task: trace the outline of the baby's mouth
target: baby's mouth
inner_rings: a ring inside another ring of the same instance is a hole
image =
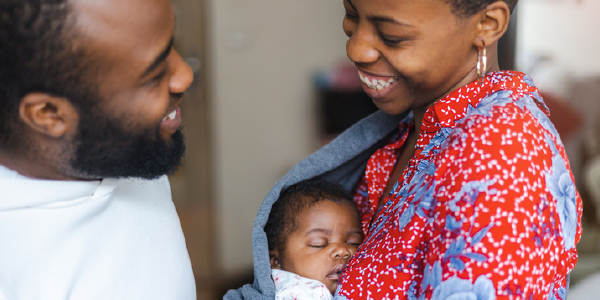
[[[338,263],[326,277],[328,279],[335,280],[339,280],[340,277],[343,269],[345,265],[339,264]]]

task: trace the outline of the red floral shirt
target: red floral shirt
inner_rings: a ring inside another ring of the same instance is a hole
[[[345,269],[335,299],[446,299],[454,296],[463,299],[566,299],[567,273],[574,269],[577,259],[575,245],[580,239],[582,206],[562,143],[548,116],[548,112],[534,84],[526,74],[503,71],[488,74],[481,88],[476,81],[453,92],[436,103],[426,111],[413,157],[390,193],[383,198],[381,208],[377,210],[378,204],[409,131],[414,125],[412,114],[400,123],[400,133],[370,158],[363,178],[358,184],[355,199],[361,213],[365,240]]]

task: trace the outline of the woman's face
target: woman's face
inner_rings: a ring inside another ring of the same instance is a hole
[[[434,102],[454,90],[476,79],[477,49],[474,44],[478,27],[477,15],[470,17],[459,17],[453,14],[451,5],[442,0],[343,0],[346,13],[343,22],[343,30],[349,38],[347,42],[347,55],[358,67],[365,92],[372,98],[375,105],[388,114],[399,114],[408,110],[424,110]]]

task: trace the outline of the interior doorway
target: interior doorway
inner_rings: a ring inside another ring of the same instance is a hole
[[[193,70],[195,78],[193,83],[184,96],[181,108],[187,147],[183,166],[174,174],[170,176],[173,199],[179,215],[193,267],[198,293],[198,299],[216,299],[220,298],[215,288],[218,284],[218,273],[215,256],[214,245],[214,209],[211,186],[210,148],[208,102],[208,93],[205,73],[207,69],[206,33],[205,0],[174,0],[175,11],[177,18],[174,46]]]

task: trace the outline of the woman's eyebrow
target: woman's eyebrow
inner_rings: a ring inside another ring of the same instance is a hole
[[[349,4],[354,10],[357,10],[353,3],[352,4],[351,0],[346,0]]]
[[[372,16],[370,17],[366,18],[372,22],[381,22],[390,23],[396,25],[403,26],[407,26],[414,27],[414,25],[409,24],[401,22],[389,17],[377,16]]]
[[[390,17],[380,16],[370,16],[372,17],[367,17],[368,20],[372,22],[384,22],[393,24],[401,26],[407,26],[414,27],[414,25],[409,24],[398,21]],[[353,3],[352,4],[352,0],[344,0],[355,10],[357,10]]]

